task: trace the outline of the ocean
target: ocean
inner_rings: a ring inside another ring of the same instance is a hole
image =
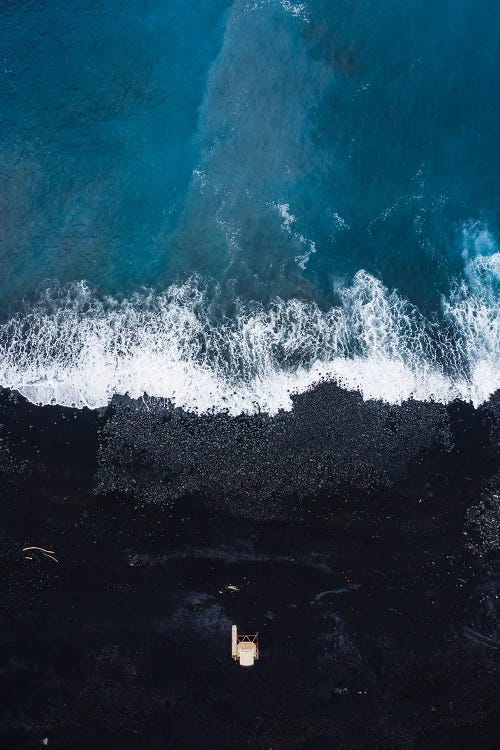
[[[497,69],[499,9],[495,3],[398,1],[384,3],[256,1],[168,2],[71,2],[6,3],[0,12],[4,33],[1,85],[0,385],[19,391],[34,403],[102,407],[116,394],[165,398],[191,411],[273,412],[291,408],[290,396],[325,378],[373,398],[399,403],[409,398],[447,402],[459,398],[481,405],[499,386],[498,120]]]
[[[303,0],[0,0],[0,747],[4,750],[240,750],[498,750],[500,691],[500,375],[499,52],[500,4],[486,0]],[[259,637],[259,660],[249,669],[231,659],[231,626]]]

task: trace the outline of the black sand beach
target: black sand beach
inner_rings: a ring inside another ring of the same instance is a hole
[[[499,472],[500,394],[478,410],[462,403],[441,405],[410,402],[398,407],[363,400],[330,384],[295,398],[294,411],[273,417],[192,416],[161,403],[117,399],[102,413],[32,405],[8,391],[0,395],[1,553],[2,574],[0,746],[6,750],[37,748],[120,750],[334,750],[494,750],[500,746],[500,638],[496,629],[498,604]],[[246,631],[259,630],[261,658],[252,669],[242,669],[230,659],[230,624]],[[37,551],[22,553],[31,544],[53,550],[57,562]]]

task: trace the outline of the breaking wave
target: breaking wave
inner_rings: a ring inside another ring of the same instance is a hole
[[[178,406],[199,412],[226,411],[232,414],[261,410],[272,414],[292,406],[291,394],[306,390],[321,379],[332,379],[345,388],[358,390],[365,399],[381,399],[395,404],[410,398],[446,402],[458,398],[480,405],[499,387],[500,324],[497,293],[500,276],[500,253],[468,260],[465,277],[443,301],[440,318],[426,319],[416,308],[362,269],[356,274],[351,285],[339,290],[339,304],[325,311],[313,302],[276,299],[269,305],[237,302],[232,316],[211,316],[208,291],[194,278],[163,293],[144,292],[122,300],[100,299],[82,282],[60,291],[48,292],[35,308],[11,318],[0,326],[0,385],[18,391],[34,403],[96,408],[105,406],[115,394],[169,398]]]

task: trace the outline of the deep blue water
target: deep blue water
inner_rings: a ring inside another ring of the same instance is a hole
[[[500,4],[467,0],[360,2],[307,1],[139,0],[96,2],[63,0],[48,2],[4,2],[0,11],[2,54],[0,74],[0,313],[0,385],[15,387],[36,401],[102,405],[115,391],[171,397],[187,407],[251,409],[255,401],[272,411],[289,403],[287,393],[326,374],[373,397],[470,398],[478,404],[498,386],[499,338],[498,80]]]

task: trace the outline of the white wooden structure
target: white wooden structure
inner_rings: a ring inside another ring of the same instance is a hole
[[[232,629],[232,658],[240,663],[241,666],[253,666],[254,662],[259,659],[258,638],[258,633],[252,634],[238,635],[237,626],[233,624]]]

